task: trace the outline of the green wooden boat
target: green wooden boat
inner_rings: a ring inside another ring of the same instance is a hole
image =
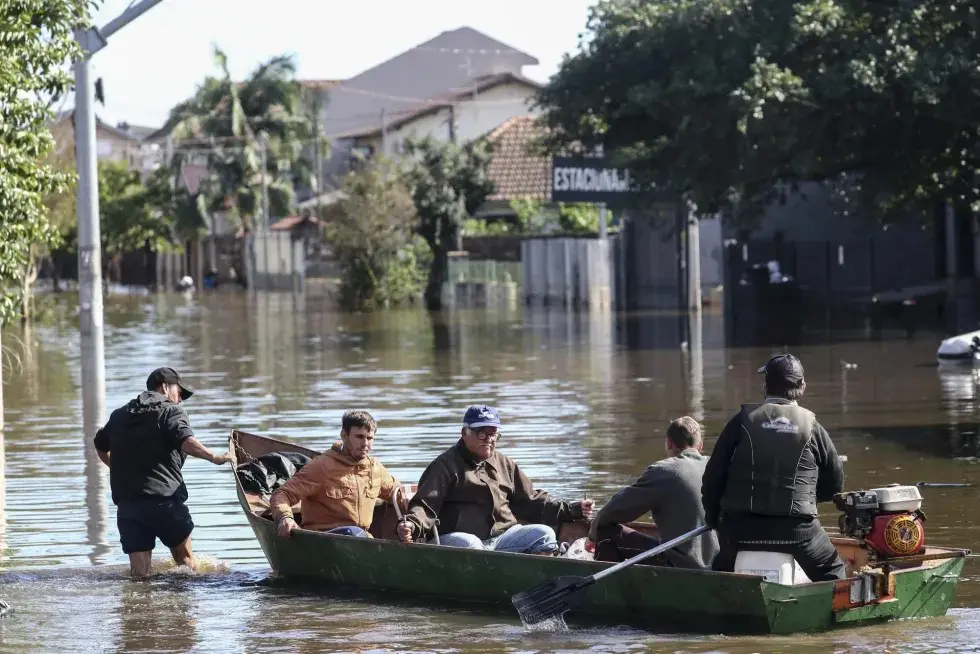
[[[835,537],[834,542],[849,566],[849,579],[789,586],[768,582],[762,576],[635,565],[587,589],[578,608],[565,616],[569,623],[625,624],[654,631],[743,634],[784,634],[822,631],[901,619],[945,616],[969,551],[929,546],[924,554],[890,561],[888,565],[874,563],[860,540]],[[268,512],[268,497],[246,492],[235,474],[237,493],[243,510],[274,572],[280,577],[329,589],[355,589],[399,601],[455,606],[463,604],[491,612],[508,612],[516,618],[510,596],[562,575],[587,576],[613,564],[553,557],[451,548],[419,543],[403,544],[395,538],[396,515],[393,506],[379,501],[372,529],[373,540],[298,530],[289,540],[280,538]],[[234,431],[229,442],[237,465],[268,453],[288,451],[314,456],[319,453],[285,441]],[[569,542],[587,533],[587,523],[564,524],[559,538]],[[655,530],[649,523],[631,523],[634,528]]]

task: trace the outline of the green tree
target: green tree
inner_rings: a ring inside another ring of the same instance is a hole
[[[974,0],[921,0],[914,2],[882,2],[875,0],[606,0],[593,8],[579,52],[567,58],[540,97],[550,149],[574,148],[593,153],[598,146],[635,172],[639,186],[690,198],[704,214],[727,209],[747,217],[793,184],[804,181],[844,182],[865,209],[887,217],[951,198],[976,205],[980,199],[977,173],[980,156],[976,141],[980,110],[974,94],[980,80],[980,29]]]
[[[356,172],[349,173],[342,184],[343,198],[325,208],[328,224],[326,237],[340,266],[339,304],[345,309],[358,311],[378,309],[411,301],[418,297],[425,274],[424,268],[427,264],[428,248],[415,233],[418,219],[412,198],[401,177],[390,162],[382,159],[373,161]]]
[[[406,153],[413,163],[406,172],[406,180],[412,194],[419,220],[419,232],[429,246],[433,255],[425,291],[426,306],[431,310],[442,309],[442,285],[447,277],[449,252],[461,249],[461,231],[465,220],[484,204],[487,197],[494,192],[495,186],[489,175],[489,166],[493,145],[483,139],[473,141],[461,146],[451,142],[441,143],[427,137],[423,139],[411,139],[406,142]]]
[[[294,187],[299,184],[314,189],[313,169],[303,147],[312,138],[312,125],[304,106],[301,86],[295,78],[295,63],[290,56],[276,56],[262,63],[241,83],[234,82],[229,72],[226,54],[216,47],[213,55],[220,75],[207,77],[192,98],[173,108],[164,130],[178,142],[178,167],[181,161],[205,156],[210,175],[201,183],[209,212],[228,211],[239,219],[243,230],[252,230],[257,217],[262,216],[262,183],[266,182],[271,216],[280,217],[290,214],[294,203]],[[265,152],[265,168],[261,167],[263,148]]]
[[[151,190],[142,181],[139,172],[131,169],[124,162],[100,161],[98,165],[102,253],[105,259],[147,247],[157,252],[170,250],[179,244],[175,215],[164,213],[166,197],[162,192],[159,197],[151,194]]]
[[[0,304],[0,322],[5,323],[29,306],[31,276],[36,277],[37,256],[57,242],[58,232],[49,221],[44,200],[48,194],[66,191],[71,180],[70,175],[57,170],[47,161],[54,144],[47,124],[53,116],[48,99],[67,92],[72,82],[70,63],[81,53],[73,38],[73,30],[88,24],[88,3],[84,0],[0,0],[0,289],[4,290]]]

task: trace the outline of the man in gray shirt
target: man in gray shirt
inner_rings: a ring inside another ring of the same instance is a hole
[[[664,542],[705,525],[705,515],[701,500],[702,475],[708,459],[701,454],[703,445],[700,425],[691,417],[686,416],[669,423],[664,445],[669,457],[649,466],[633,484],[619,491],[599,512],[591,524],[590,540],[596,543],[596,560],[620,561],[658,545],[662,541],[620,524],[636,520],[649,510]],[[712,530],[652,560],[652,564],[688,568],[709,568],[719,549],[717,537]]]

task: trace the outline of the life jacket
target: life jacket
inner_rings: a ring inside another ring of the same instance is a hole
[[[817,515],[816,493],[818,477],[818,467],[811,447],[816,419],[812,412],[793,403],[768,400],[761,404],[742,405],[741,413],[742,433],[729,465],[726,486],[721,501],[722,511],[730,513],[751,513],[764,515],[805,517]]]

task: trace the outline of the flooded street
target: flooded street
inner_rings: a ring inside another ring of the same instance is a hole
[[[368,408],[380,422],[375,452],[401,481],[414,481],[433,458],[457,440],[463,409],[475,401],[496,404],[505,424],[500,447],[522,465],[537,486],[578,500],[586,493],[601,503],[663,454],[663,431],[669,420],[688,413],[706,425],[706,452],[739,403],[760,399],[762,381],[756,370],[770,356],[770,349],[725,349],[720,315],[704,315],[701,339],[690,337],[678,316],[634,316],[615,327],[610,318],[557,312],[462,311],[435,320],[417,310],[341,316],[308,298],[220,293],[191,300],[178,295],[106,297],[107,409],[112,410],[138,394],[152,368],[171,364],[199,391],[185,406],[198,437],[211,448],[224,448],[232,428],[289,439],[322,450],[334,440],[345,408]],[[208,560],[206,571],[192,575],[172,570],[159,543],[155,551],[159,573],[150,582],[130,582],[118,540],[106,469],[83,445],[78,332],[73,298],[66,296],[58,325],[4,332],[6,427],[0,455],[5,470],[0,497],[0,597],[14,605],[14,613],[0,620],[0,651],[296,651],[885,652],[972,651],[980,639],[980,563],[969,559],[948,617],[813,636],[737,638],[653,634],[629,629],[582,629],[550,633],[526,633],[516,616],[490,616],[322,594],[269,581],[269,568],[236,499],[232,472],[190,457],[184,469],[195,523],[194,549]],[[978,381],[970,370],[938,369],[934,360],[940,335],[920,333],[914,340],[857,341],[793,348],[807,370],[807,405],[828,429],[840,453],[848,455],[846,488],[858,489],[898,482],[962,482],[973,487],[923,489],[927,543],[980,550],[977,506],[980,495]],[[823,524],[836,529],[837,512],[826,503]]]

